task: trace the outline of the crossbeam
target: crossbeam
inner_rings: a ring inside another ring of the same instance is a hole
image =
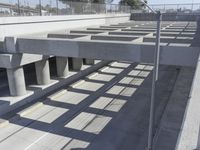
[[[136,62],[141,63],[153,63],[155,45],[153,44],[149,45],[145,44],[137,44],[129,42],[104,41],[99,41],[91,40],[89,41],[65,39],[47,38],[17,38],[17,44],[16,51],[20,53],[40,54],[45,55],[50,55],[66,57],[86,58],[93,59],[111,60],[124,61]],[[190,66],[195,66],[199,55],[200,48],[198,47],[171,46],[161,46],[160,59],[160,64],[167,65]]]

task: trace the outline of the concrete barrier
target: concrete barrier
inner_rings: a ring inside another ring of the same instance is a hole
[[[113,23],[126,22],[131,19],[130,18],[130,14],[100,14],[96,15],[92,14],[93,15],[78,15],[58,16],[44,16],[14,17],[4,17],[0,18],[0,33],[1,33],[0,37],[0,41],[3,41],[5,36],[15,36],[28,34],[45,33],[50,32],[48,31],[62,30],[66,30],[76,28],[91,26],[108,24]]]
[[[165,21],[196,21],[200,18],[200,14],[192,13],[187,13],[189,14],[183,13],[163,13],[162,20]],[[155,21],[156,19],[156,18],[155,14],[151,13],[132,13],[131,16],[131,20],[140,21]]]

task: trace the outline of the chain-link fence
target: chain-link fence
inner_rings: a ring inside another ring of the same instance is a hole
[[[200,3],[189,3],[187,4],[171,4],[155,5],[150,5],[153,9],[162,11],[163,12],[176,12],[191,13],[200,13]]]
[[[189,3],[185,4],[149,4],[149,5],[153,10],[157,11],[161,11],[163,13],[181,13],[179,14],[189,13],[196,14],[196,13],[200,14],[200,3]],[[151,11],[144,6],[141,7],[141,4],[138,4],[133,10],[132,8],[132,13],[136,13],[138,12],[140,13],[145,12],[149,12]]]
[[[96,14],[115,13],[130,13],[131,10],[130,6],[114,4],[105,4],[85,2],[79,2],[67,1],[64,3],[57,0],[10,0],[9,1],[8,3],[1,3],[0,1],[0,16],[35,16],[39,15],[42,16],[61,15],[80,14]]]

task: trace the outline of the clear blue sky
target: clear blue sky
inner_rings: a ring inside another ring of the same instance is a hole
[[[167,4],[172,3],[172,4],[187,3],[192,3],[192,2],[196,3],[200,3],[200,0],[147,0],[149,4],[163,4],[163,3]],[[9,2],[13,3],[17,1],[18,0],[0,0],[0,2],[9,3]],[[38,1],[40,0],[25,0],[26,1],[29,1],[33,3]],[[114,3],[117,3],[121,0],[114,0]],[[48,2],[51,0],[43,0],[42,1]],[[21,2],[25,2],[24,1],[24,0],[20,0]],[[52,2],[54,1],[56,0],[52,0]]]

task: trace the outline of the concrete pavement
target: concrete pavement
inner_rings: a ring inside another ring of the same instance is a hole
[[[130,150],[144,150],[147,140],[148,115],[150,101],[151,79],[151,72],[153,68],[152,66],[143,64],[134,64],[114,62],[107,66],[66,88],[56,94],[48,97],[44,100],[42,105],[38,105],[35,109],[31,108],[32,111],[28,111],[30,108],[18,113],[19,118],[11,119],[10,124],[0,129],[0,149],[20,150],[25,149],[41,150],[58,149],[73,150],[77,149],[100,150]],[[159,78],[158,91],[156,98],[156,122],[155,126],[159,126],[162,115],[168,103],[178,76],[180,72],[175,67],[165,66],[160,67],[160,74]]]

